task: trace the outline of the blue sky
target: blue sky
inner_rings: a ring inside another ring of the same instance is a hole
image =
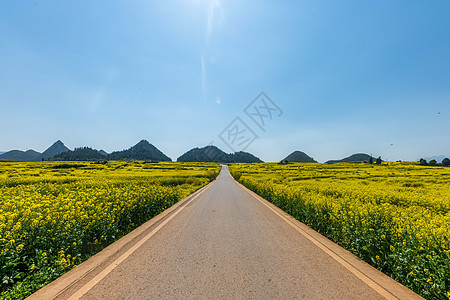
[[[68,147],[89,146],[109,152],[126,148],[145,138],[174,160],[190,148],[213,143],[227,152],[232,151],[218,136],[237,116],[259,136],[246,150],[266,161],[278,161],[294,150],[304,151],[319,161],[341,158],[357,152],[371,153],[390,160],[411,160],[439,154],[450,155],[450,40],[450,1],[242,1],[233,0],[132,1],[2,1],[0,8],[0,150],[32,148],[40,152],[60,138]],[[263,90],[283,112],[281,116],[274,116],[263,131],[245,114],[244,109]]]

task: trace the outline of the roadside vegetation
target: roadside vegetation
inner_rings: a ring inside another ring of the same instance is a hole
[[[211,181],[217,176],[221,165],[212,163],[157,163],[141,161],[129,162],[105,162],[88,162],[65,163],[57,162],[19,163],[0,163],[0,299],[22,299],[34,292],[145,222]]]
[[[379,166],[366,163],[312,164],[303,164],[299,163],[284,165],[266,163],[262,164],[232,164],[229,169],[236,180],[301,221],[353,253],[370,264],[427,299],[450,299],[450,167],[424,166],[412,163],[390,163],[380,162]]]

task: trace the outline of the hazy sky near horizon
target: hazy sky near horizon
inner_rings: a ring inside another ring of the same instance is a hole
[[[124,1],[1,1],[0,9],[0,151],[32,148],[41,152],[59,138],[69,147],[89,146],[109,152],[127,148],[145,138],[174,160],[189,149],[213,144],[227,152],[232,152],[219,136],[237,116],[259,137],[245,149],[266,161],[279,161],[294,150],[302,150],[319,161],[341,158],[357,152],[369,153],[390,160],[411,160],[434,155],[450,155],[450,1],[240,1],[236,0]],[[282,111],[281,117],[275,114],[262,131],[243,111],[263,90]]]

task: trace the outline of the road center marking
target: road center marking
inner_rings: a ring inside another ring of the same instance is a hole
[[[165,220],[149,233],[109,265],[93,278],[73,294],[67,300],[74,300],[79,299],[97,284],[112,271],[140,247],[155,234],[164,226],[193,201],[200,196],[203,192],[207,190],[212,185],[209,185],[192,198]]]
[[[330,256],[345,268],[365,283],[379,294],[385,298],[390,300],[399,299],[393,295],[381,286],[342,258],[308,233],[304,230],[295,225],[293,222],[281,214],[268,204],[265,199],[264,199],[252,191],[244,187],[245,191],[256,199],[263,204],[287,223],[297,231]]]

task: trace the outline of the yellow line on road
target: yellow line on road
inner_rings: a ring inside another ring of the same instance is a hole
[[[323,244],[298,226],[290,220],[281,214],[267,203],[267,201],[248,189],[244,188],[247,192],[268,208],[301,234],[330,256],[343,266],[345,268],[365,283],[379,294],[385,298],[391,300],[398,299],[381,286],[350,264],[338,255]]]
[[[133,253],[155,234],[164,226],[171,220],[180,212],[190,203],[201,195],[205,191],[212,185],[210,185],[196,195],[186,203],[186,204],[176,211],[153,230],[123,254],[93,278],[82,287],[69,297],[68,300],[73,300],[80,299],[84,295],[97,284],[112,271]]]

